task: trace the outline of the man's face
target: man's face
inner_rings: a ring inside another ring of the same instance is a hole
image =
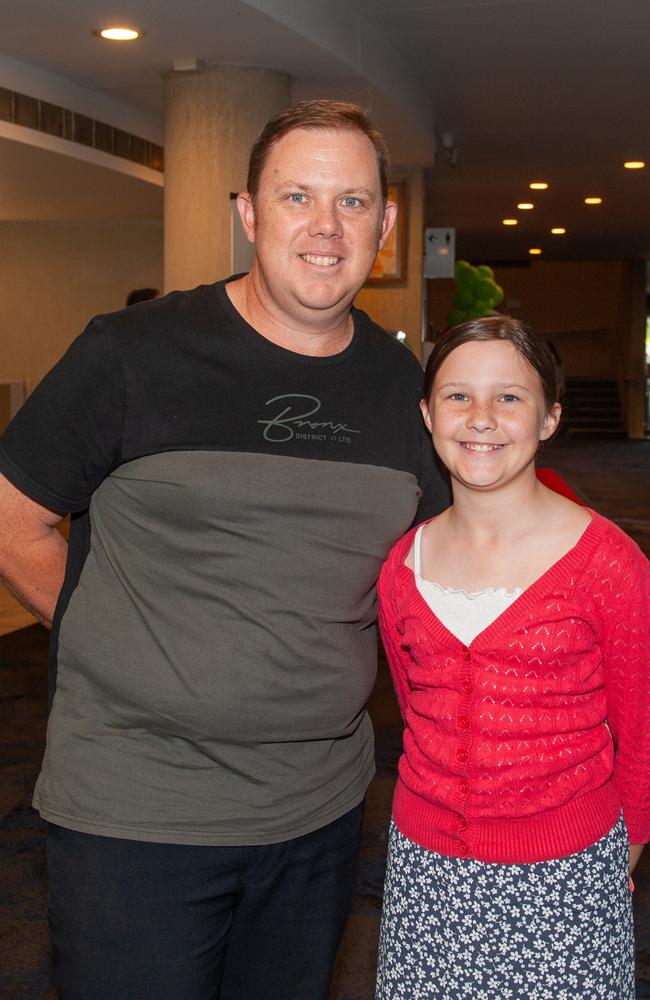
[[[355,295],[368,276],[378,250],[384,243],[395,221],[396,207],[389,203],[384,209],[375,150],[370,140],[359,130],[295,129],[280,139],[271,149],[262,173],[254,206],[248,195],[240,195],[239,203],[245,230],[256,249],[255,276],[268,306],[292,325],[319,325],[346,312]]]

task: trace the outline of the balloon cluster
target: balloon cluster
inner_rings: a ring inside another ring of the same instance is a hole
[[[489,314],[504,299],[504,293],[501,287],[494,281],[494,273],[490,267],[486,265],[473,266],[466,261],[460,260],[456,262],[454,272],[457,288],[452,308],[448,316],[448,325],[451,326]]]

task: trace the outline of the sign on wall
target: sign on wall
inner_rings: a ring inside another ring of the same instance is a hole
[[[425,278],[454,278],[455,252],[455,228],[441,228],[427,227],[424,231],[424,269],[423,274]]]

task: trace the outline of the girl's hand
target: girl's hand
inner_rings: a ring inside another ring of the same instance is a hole
[[[631,873],[636,866],[642,854],[645,844],[631,845],[629,847],[629,869]]]

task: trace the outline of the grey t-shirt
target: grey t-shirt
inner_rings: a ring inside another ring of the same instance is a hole
[[[360,801],[373,772],[373,736],[365,708],[376,674],[375,581],[389,547],[411,524],[445,506],[446,492],[436,472],[417,408],[421,371],[409,352],[355,310],[355,334],[348,349],[330,358],[306,358],[273,345],[242,322],[220,284],[169,296],[94,321],[33,395],[0,441],[0,470],[37,501],[56,510],[76,511],[66,583],[57,611],[53,668],[56,678],[44,761],[34,800],[44,818],[72,829],[131,839],[194,844],[254,844],[286,840],[328,824]]]

